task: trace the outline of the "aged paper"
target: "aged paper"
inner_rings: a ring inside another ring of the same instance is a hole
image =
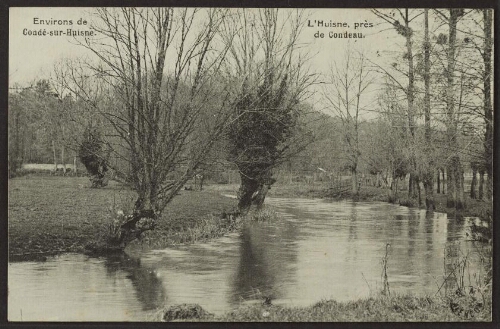
[[[172,8],[10,7],[9,12],[9,232],[8,321],[154,321],[192,319],[234,321],[390,321],[487,321],[491,311],[491,248],[493,129],[493,9],[308,9]],[[376,310],[372,313],[339,308],[333,301]],[[428,305],[423,296],[431,296],[444,305],[438,312]],[[265,211],[252,220],[241,216],[263,205]],[[105,250],[98,244],[106,239],[120,242]]]

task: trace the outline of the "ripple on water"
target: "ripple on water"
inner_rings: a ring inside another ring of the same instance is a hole
[[[368,297],[371,292],[381,288],[382,261],[388,244],[387,270],[391,291],[406,292],[417,294],[436,293],[436,283],[443,279],[443,259],[450,264],[463,254],[473,251],[473,246],[463,241],[467,223],[447,219],[446,214],[435,213],[431,217],[423,211],[380,202],[339,202],[305,199],[270,198],[268,202],[279,211],[281,220],[270,222],[254,222],[244,226],[240,232],[230,234],[207,243],[198,243],[142,253],[139,259],[127,258],[89,258],[82,255],[70,254],[50,259],[43,263],[30,262],[9,264],[9,320],[20,320],[22,311],[22,320],[111,320],[115,321],[142,320],[157,307],[181,303],[198,303],[208,311],[219,314],[228,311],[241,303],[257,303],[267,296],[276,304],[306,306],[325,298],[332,298],[341,301]],[[471,263],[471,272],[477,264]]]

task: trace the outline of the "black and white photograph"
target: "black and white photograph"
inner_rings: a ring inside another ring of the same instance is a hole
[[[339,8],[137,7],[9,7],[8,12],[8,121],[7,125],[8,207],[7,322],[475,322],[492,323],[493,317],[494,8]]]

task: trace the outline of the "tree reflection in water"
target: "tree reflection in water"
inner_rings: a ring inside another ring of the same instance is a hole
[[[162,280],[157,275],[156,271],[142,266],[140,259],[132,257],[126,254],[122,254],[118,255],[108,256],[105,261],[106,274],[109,276],[114,276],[120,271],[127,273],[127,278],[130,279],[135,290],[136,296],[143,306],[143,310],[146,311],[154,310],[166,304],[166,294],[162,284]]]
[[[298,224],[283,221],[274,225],[267,223],[247,223],[242,230],[240,238],[240,258],[233,282],[233,293],[230,297],[230,304],[237,304],[244,301],[255,300],[263,300],[268,297],[272,300],[281,298],[284,294],[285,286],[281,283],[289,284],[294,281],[294,265],[297,261],[297,238],[299,234]]]

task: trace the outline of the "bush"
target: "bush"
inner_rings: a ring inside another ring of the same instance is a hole
[[[105,175],[108,170],[107,160],[109,157],[109,151],[104,150],[104,142],[101,133],[97,128],[89,126],[84,132],[83,138],[79,148],[78,156],[90,175],[90,180],[93,188],[107,186],[108,182],[109,181]]]
[[[399,202],[399,203],[401,206],[412,207],[416,207],[417,205],[417,201],[412,199],[404,199]]]
[[[164,321],[184,320],[191,319],[203,319],[212,318],[214,315],[204,310],[200,305],[196,304],[181,304],[179,305],[175,305],[170,307],[164,311],[163,318]]]

